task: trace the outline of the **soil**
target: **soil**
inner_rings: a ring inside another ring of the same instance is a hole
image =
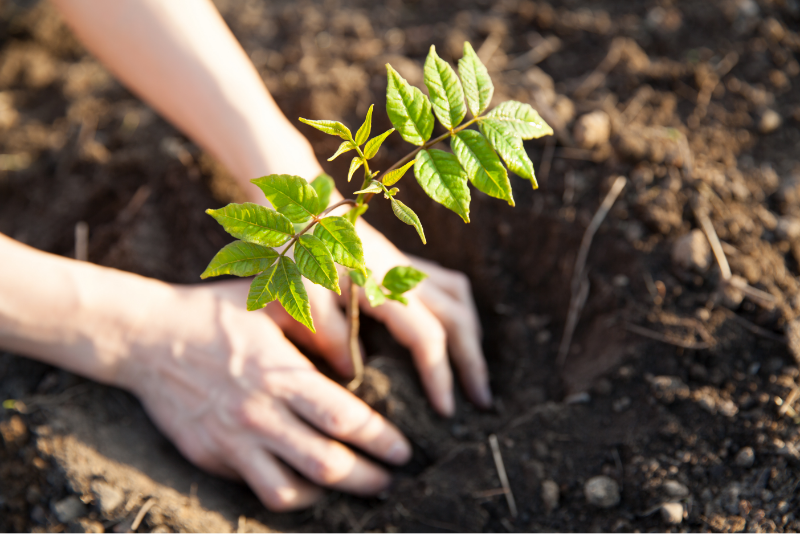
[[[370,357],[363,397],[393,420],[414,441],[415,457],[396,473],[396,486],[380,499],[367,500],[333,492],[311,510],[288,514],[268,513],[246,487],[214,478],[192,466],[156,431],[133,396],[13,354],[0,353],[0,398],[9,399],[0,415],[0,530],[114,532],[136,531],[642,531],[797,532],[800,528],[800,405],[797,401],[800,349],[800,4],[795,0],[715,0],[706,2],[578,0],[544,1],[513,0],[448,2],[335,0],[256,2],[217,1],[218,6],[287,116],[338,119],[354,127],[375,102],[376,131],[390,127],[383,110],[387,61],[415,85],[422,86],[422,63],[431,43],[443,58],[455,63],[466,38],[480,50],[494,78],[496,102],[511,98],[532,103],[555,128],[556,137],[525,143],[542,184],[538,192],[514,177],[515,208],[474,192],[470,225],[427,199],[413,183],[401,188],[401,198],[421,216],[430,243],[422,247],[413,229],[376,206],[365,217],[404,249],[468,273],[485,331],[484,344],[497,401],[492,412],[480,413],[459,397],[457,415],[449,421],[436,417],[426,403],[408,357],[381,325],[365,320],[362,337]],[[235,200],[239,194],[221,167],[118,84],[77,42],[47,3],[4,0],[0,2],[0,232],[45,251],[72,257],[76,222],[85,221],[90,228],[89,261],[173,282],[194,283],[210,258],[229,239],[203,210]],[[563,366],[555,364],[570,308],[572,274],[583,234],[617,175],[629,180],[591,244],[586,266],[589,291]],[[706,212],[739,285],[726,283],[702,239],[693,239],[688,256],[681,238],[700,228]],[[488,443],[495,434],[519,515],[512,516]],[[586,481],[605,475],[620,493],[600,508]],[[300,124],[323,163],[339,142]],[[389,139],[374,165],[383,169],[409,150],[398,138]],[[325,165],[347,193],[345,160]]]

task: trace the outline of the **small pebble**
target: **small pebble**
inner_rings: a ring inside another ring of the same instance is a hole
[[[619,487],[616,481],[605,475],[601,475],[590,478],[584,485],[584,493],[588,503],[593,506],[601,508],[610,508],[616,506],[620,501]]]
[[[676,498],[680,498],[685,497],[689,495],[689,491],[688,487],[681,483],[677,481],[672,480],[668,480],[663,483],[662,488],[667,496]]]
[[[735,465],[746,468],[750,467],[754,464],[755,460],[755,456],[754,451],[751,447],[743,447],[737,454],[735,458]]]
[[[548,513],[557,508],[559,503],[560,491],[557,483],[551,480],[546,480],[542,482],[541,491],[543,503]]]
[[[610,118],[604,111],[598,110],[582,116],[577,120],[574,129],[574,137],[579,146],[585,149],[589,149],[606,144],[609,141],[611,130]]]
[[[705,235],[700,229],[696,229],[677,239],[674,244],[672,250],[672,259],[678,266],[685,270],[692,270],[701,273],[707,271],[711,264],[711,248]]]
[[[95,495],[99,510],[105,515],[110,516],[114,510],[122,504],[124,499],[124,495],[122,491],[111,485],[105,482],[99,480],[92,483],[91,487],[92,491]]]
[[[58,520],[63,523],[67,523],[85,515],[87,511],[86,506],[77,496],[71,495],[57,502],[52,505],[52,510],[55,514]]]
[[[683,505],[680,503],[666,503],[661,506],[661,516],[665,523],[673,525],[676,525],[681,523],[683,519],[684,511]]]
[[[781,116],[775,110],[768,109],[763,114],[759,122],[759,130],[765,134],[773,132],[781,126],[782,122]]]

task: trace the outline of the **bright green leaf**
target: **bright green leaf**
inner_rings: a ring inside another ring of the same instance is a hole
[[[412,289],[423,280],[427,278],[427,274],[410,266],[398,266],[389,270],[383,278],[382,285],[392,293],[401,294],[406,292]]]
[[[487,70],[473,49],[469,42],[465,42],[463,56],[458,65],[458,72],[462,80],[467,101],[470,110],[476,118],[488,107],[491,102],[494,90],[493,84]]]
[[[366,280],[364,288],[368,301],[371,307],[376,307],[382,304],[386,301],[386,298],[378,283],[375,280],[370,273]]]
[[[465,222],[469,223],[469,211],[470,193],[467,184],[468,178],[455,155],[436,149],[422,150],[418,153],[414,169],[417,180],[429,197],[460,215]]]
[[[231,204],[216,210],[209,209],[205,212],[213,217],[222,225],[226,232],[239,239],[249,242],[269,247],[279,246],[287,242],[294,234],[294,229],[291,222],[288,218],[274,210],[252,203],[244,203],[242,204]]]
[[[343,217],[333,216],[321,219],[314,229],[314,235],[326,244],[332,255],[334,262],[353,269],[363,270],[365,269],[362,243],[356,232],[352,223]]]
[[[421,223],[416,213],[403,203],[401,201],[391,198],[392,209],[397,218],[403,222],[414,227],[417,231],[423,243],[426,244],[426,240]]]
[[[371,274],[371,270],[367,269],[367,273],[366,274],[360,271],[356,270],[349,270],[348,273],[352,281],[357,285],[364,288],[368,274]]]
[[[386,298],[397,301],[403,304],[403,305],[407,305],[408,303],[408,299],[401,294],[398,294],[390,293],[385,295]]]
[[[354,225],[357,219],[367,211],[369,207],[366,203],[361,205],[355,206],[344,215],[344,218]]]
[[[356,145],[360,146],[367,141],[371,132],[372,114],[374,105],[371,105],[367,113],[366,119],[362,125],[357,132],[355,139]]]
[[[523,147],[522,140],[511,133],[505,124],[492,120],[481,120],[479,124],[481,131],[494,149],[498,152],[505,162],[509,169],[521,177],[531,181],[534,189],[538,188],[533,169],[533,165]]]
[[[247,299],[247,311],[254,311],[262,308],[279,297],[274,291],[272,281],[276,275],[278,265],[281,261],[276,261],[265,271],[253,279],[249,291]]]
[[[326,209],[330,202],[330,197],[335,188],[335,182],[330,176],[325,173],[322,173],[311,182],[311,185],[316,192],[319,199],[318,207],[317,215]]]
[[[302,118],[299,118],[300,121],[313,127],[327,134],[337,136],[347,141],[353,141],[352,135],[349,129],[344,125],[341,122],[328,120],[310,120]]]
[[[380,193],[383,190],[379,182],[371,181],[366,188],[355,192],[353,193],[355,194]]]
[[[277,299],[289,314],[312,331],[315,332],[307,293],[302,281],[301,274],[296,264],[289,257],[281,256],[269,269],[254,279],[251,286],[247,301],[247,310],[252,311],[262,308],[272,301]]]
[[[485,137],[475,130],[462,130],[451,138],[451,147],[466,172],[468,177],[476,188],[490,196],[506,200],[510,205],[514,206],[511,186],[506,171],[497,155]]]
[[[417,88],[412,86],[393,69],[391,65],[387,64],[388,81],[387,92],[387,113],[392,123],[403,138],[408,142],[421,147],[430,138],[434,124],[430,100]]]
[[[548,135],[553,135],[552,129],[529,104],[513,101],[506,101],[499,105],[488,113],[486,116],[504,123],[514,131],[519,138],[526,139],[531,139],[538,138]]]
[[[396,129],[393,128],[380,135],[368,141],[364,149],[364,154],[367,159],[372,159],[377,153],[384,140]]]
[[[337,157],[342,154],[350,151],[356,148],[352,142],[348,141],[343,141],[340,145],[335,154],[326,161],[333,161]]]
[[[436,116],[444,127],[450,130],[459,125],[466,115],[466,107],[464,101],[464,92],[460,80],[450,65],[436,54],[435,46],[431,45],[424,67],[424,81],[429,91],[432,107]]]
[[[338,282],[338,274],[331,254],[323,241],[311,234],[304,234],[298,238],[294,250],[295,260],[301,274],[313,282],[337,293],[341,294]]]
[[[389,196],[394,197],[399,192],[399,188],[395,187],[389,189],[388,192],[387,192]]]
[[[282,174],[274,174],[250,180],[261,189],[277,211],[285,215],[293,222],[303,222],[319,212],[320,206],[319,198],[314,188],[306,180],[297,176]]]
[[[348,174],[348,182],[351,181],[353,174],[364,164],[364,160],[359,156],[353,158],[351,162],[350,168]]]
[[[225,274],[230,274],[241,277],[253,276],[268,269],[278,257],[278,253],[271,248],[242,241],[235,241],[227,245],[216,254],[200,277],[204,279]]]
[[[416,160],[412,160],[401,167],[384,174],[382,182],[386,187],[390,187],[399,181],[411,166],[413,166]]]

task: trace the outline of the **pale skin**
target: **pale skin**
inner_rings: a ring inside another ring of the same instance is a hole
[[[0,286],[0,347],[127,389],[137,395],[155,422],[190,460],[213,473],[245,480],[268,508],[281,511],[306,507],[320,498],[323,486],[366,496],[385,490],[391,477],[374,459],[398,465],[410,459],[410,444],[395,427],[338,384],[321,374],[287,338],[323,357],[343,376],[351,376],[346,323],[341,307],[345,299],[317,285],[307,284],[317,334],[313,334],[273,303],[263,312],[244,311],[249,280],[192,285],[173,285],[111,269],[45,254],[0,235],[0,257],[4,258]],[[55,5],[87,48],[133,91],[225,165],[253,202],[267,203],[250,179],[273,173],[295,174],[311,180],[322,171],[307,140],[280,112],[251,63],[211,3],[205,0],[137,1],[54,0]],[[469,398],[481,408],[492,405],[485,362],[480,346],[480,328],[468,281],[462,274],[405,255],[365,222],[359,221],[357,228],[364,243],[366,262],[379,278],[393,266],[414,264],[430,277],[408,295],[408,307],[393,302],[371,309],[362,294],[362,309],[385,323],[393,336],[410,350],[431,404],[443,417],[454,414],[452,363]],[[368,455],[354,452],[348,445],[357,447]]]

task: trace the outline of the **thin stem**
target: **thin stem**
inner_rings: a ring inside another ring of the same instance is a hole
[[[359,343],[359,330],[360,326],[359,311],[359,288],[351,278],[350,280],[350,293],[347,305],[347,314],[349,326],[349,350],[354,372],[354,378],[348,385],[348,390],[355,391],[363,381],[364,369]]]
[[[284,256],[291,247],[299,238],[301,236],[306,233],[316,224],[329,213],[335,209],[345,204],[356,205],[356,201],[349,199],[344,199],[329,207],[317,216],[312,216],[312,220],[298,233],[294,235],[288,243],[288,244],[281,253],[279,257]]]

